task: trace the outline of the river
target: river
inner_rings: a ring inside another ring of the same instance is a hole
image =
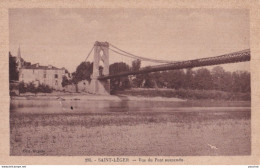
[[[92,156],[96,155],[111,156],[193,156],[226,155],[250,155],[251,151],[251,113],[250,102],[246,102],[242,101],[238,102],[232,101],[228,102],[204,100],[196,101],[182,101],[178,102],[170,101],[131,101],[125,98],[120,101],[106,100],[107,101],[97,100],[11,100],[10,109],[10,154],[18,156],[30,155],[33,156],[39,155],[60,156]]]

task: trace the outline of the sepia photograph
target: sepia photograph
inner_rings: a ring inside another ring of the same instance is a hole
[[[9,118],[10,136],[10,156],[130,156],[251,156],[251,124],[250,33],[250,18],[248,9],[219,9],[141,8],[8,8],[9,26],[9,84],[10,106]],[[94,160],[88,159],[89,162],[105,162],[101,159]],[[136,162],[146,162],[140,159]]]

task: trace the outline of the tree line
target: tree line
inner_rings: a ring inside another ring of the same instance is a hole
[[[195,70],[191,69],[179,70],[173,70],[143,74],[132,76],[120,77],[114,78],[110,80],[111,88],[112,91],[128,89],[129,88],[164,88],[179,89],[202,90],[216,90],[230,92],[241,92],[243,93],[251,91],[250,82],[250,73],[247,71],[237,71],[233,72],[225,71],[221,66],[217,66],[210,70],[206,68],[200,68]],[[90,81],[93,70],[93,63],[87,62],[82,62],[72,74],[72,79],[65,79],[64,85],[78,82],[82,80],[86,80]],[[141,62],[142,61],[138,60],[133,61],[131,66],[123,62],[117,62],[110,65],[109,70],[109,74],[116,74],[120,72],[134,71],[138,71],[141,67]],[[100,67],[100,71],[102,71],[103,67]]]

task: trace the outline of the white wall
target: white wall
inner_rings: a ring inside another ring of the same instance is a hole
[[[19,81],[23,81],[26,83],[33,82],[36,84],[38,83],[45,84],[55,89],[60,90],[62,89],[62,84],[61,86],[63,74],[64,76],[65,74],[65,70],[59,69],[60,70],[46,69],[20,69],[19,74]],[[55,77],[55,73],[58,77],[56,79]],[[43,75],[46,74],[46,77]]]

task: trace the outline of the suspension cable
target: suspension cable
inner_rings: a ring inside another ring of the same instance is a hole
[[[138,59],[143,61],[147,61],[157,63],[167,63],[164,61],[151,59],[142,57],[137,57],[124,54],[117,51],[113,49],[109,48],[111,51],[120,55],[128,57],[134,59]],[[169,63],[175,63],[173,62],[166,62]]]
[[[110,48],[109,49],[118,54],[132,58],[139,59],[144,61],[148,61],[158,63],[175,63],[176,61],[161,60],[151,59],[144,57],[138,56],[125,51],[117,47],[110,43],[110,47],[111,46],[116,49],[122,52],[123,52],[123,53],[120,53]],[[122,54],[124,53],[125,53],[126,54]]]
[[[94,45],[88,54],[85,60],[85,63],[92,52],[94,48]]]
[[[140,59],[144,60],[141,58],[132,56],[121,53],[113,49],[109,48],[109,50],[113,51],[113,52],[118,54],[124,56],[135,59]]]

